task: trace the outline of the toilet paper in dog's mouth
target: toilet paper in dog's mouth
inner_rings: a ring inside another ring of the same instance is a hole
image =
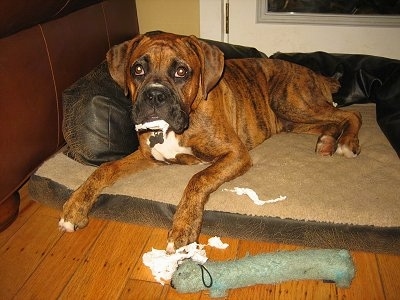
[[[161,130],[165,132],[168,129],[169,125],[166,121],[162,120],[154,120],[156,121],[151,121],[135,125],[135,129],[136,131],[147,130]]]

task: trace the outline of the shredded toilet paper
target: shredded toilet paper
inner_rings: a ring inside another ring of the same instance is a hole
[[[286,200],[287,197],[285,196],[281,196],[281,195],[277,198],[276,199],[264,200],[260,200],[256,192],[253,190],[249,188],[245,188],[236,187],[235,186],[233,190],[227,189],[223,189],[223,191],[228,191],[236,193],[238,195],[246,195],[257,205],[261,205],[279,202],[280,201]]]
[[[191,259],[196,262],[203,264],[207,261],[208,258],[204,249],[206,245],[194,243],[185,246],[178,249],[172,254],[167,254],[166,250],[160,250],[152,248],[152,250],[144,254],[142,258],[144,265],[149,267],[155,280],[163,285],[170,280],[173,274],[178,267],[181,262],[185,259]],[[213,237],[208,240],[208,246],[217,247],[217,248],[224,249],[230,245],[222,242],[219,237]]]
[[[214,247],[220,249],[225,249],[230,245],[222,242],[220,238],[221,237],[214,236],[208,240],[208,245],[212,247]]]
[[[150,129],[148,130],[161,130],[165,133],[169,126],[169,125],[166,121],[162,120],[155,120],[157,121],[152,121],[140,124],[135,125],[135,130],[137,131]]]

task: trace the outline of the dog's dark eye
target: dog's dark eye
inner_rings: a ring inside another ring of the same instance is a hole
[[[133,66],[132,70],[134,75],[137,76],[141,76],[145,74],[143,66],[141,64],[137,64]]]
[[[188,72],[187,68],[183,67],[178,67],[174,75],[177,78],[182,78],[186,76]]]

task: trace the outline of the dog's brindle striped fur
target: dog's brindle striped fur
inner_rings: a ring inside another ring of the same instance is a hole
[[[337,109],[332,104],[332,94],[340,88],[337,80],[319,75],[304,67],[280,60],[255,58],[224,61],[223,55],[220,50],[193,37],[185,37],[168,34],[141,36],[111,49],[107,56],[110,73],[115,81],[131,96],[133,106],[132,114],[135,124],[143,123],[148,120],[162,119],[168,122],[170,135],[165,153],[160,156],[164,163],[194,164],[208,162],[208,167],[193,176],[187,185],[177,208],[169,234],[167,250],[172,253],[175,248],[196,241],[200,232],[204,205],[214,191],[224,183],[245,173],[252,165],[249,151],[274,134],[282,132],[309,133],[319,135],[315,151],[324,156],[338,153],[348,157],[354,157],[360,153],[358,134],[361,124],[361,117],[359,113]],[[154,131],[139,131],[140,148],[132,154],[122,159],[101,165],[65,203],[60,226],[63,230],[72,231],[88,224],[88,213],[102,189],[113,183],[124,174],[137,172],[160,164],[154,157],[148,141]],[[171,150],[175,151],[172,158],[168,156]]]

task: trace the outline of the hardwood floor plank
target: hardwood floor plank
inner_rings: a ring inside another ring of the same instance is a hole
[[[121,294],[131,272],[133,267],[140,258],[143,248],[152,232],[150,227],[139,226],[131,224],[112,222],[108,222],[93,246],[84,262],[80,266],[62,292],[61,298],[68,299],[79,299],[83,298],[92,299],[115,299]]]
[[[8,299],[14,296],[36,269],[39,264],[57,241],[61,237],[62,233],[58,231],[56,226],[58,218],[45,216],[41,214],[41,210],[46,210],[42,207],[40,207],[9,240],[0,248],[0,286],[1,294],[4,299]]]
[[[295,298],[300,300],[313,299],[325,300],[332,299],[337,299],[336,289],[336,285],[333,283],[325,283],[322,281],[316,281],[306,280],[304,281],[292,281],[280,284],[275,287],[275,299],[284,300],[289,300]]]
[[[381,254],[377,254],[376,256],[379,268],[380,278],[381,278],[385,296],[387,300],[395,300],[399,299],[400,293],[400,256]]]
[[[61,237],[49,252],[32,275],[23,286],[16,296],[16,299],[56,299],[60,294],[78,268],[85,260],[91,247],[95,242],[98,236],[105,226],[106,221],[97,219],[92,219],[89,226],[74,233],[63,233]],[[49,274],[58,280],[48,281]]]
[[[249,287],[230,290],[228,299],[237,300],[248,299],[255,300],[259,300],[274,299],[275,295],[275,289],[274,285],[255,285]]]
[[[171,300],[196,300],[200,299],[201,293],[191,293],[183,294],[179,293],[169,285],[166,285],[165,288],[166,296],[162,299]]]
[[[26,200],[26,196],[22,197],[21,195],[21,201],[19,211],[19,215],[15,221],[8,228],[2,232],[0,232],[0,247],[4,245],[27,221],[39,208],[40,206],[39,204],[35,202],[30,200]]]
[[[135,280],[129,279],[121,295],[120,299],[134,299],[149,300],[160,299],[163,292],[163,286],[158,283],[139,280]]]
[[[338,299],[385,299],[382,285],[379,274],[379,270],[376,259],[375,255],[370,253],[360,252],[352,252],[352,256],[355,264],[356,272],[355,276],[349,289],[342,289],[338,288]]]

